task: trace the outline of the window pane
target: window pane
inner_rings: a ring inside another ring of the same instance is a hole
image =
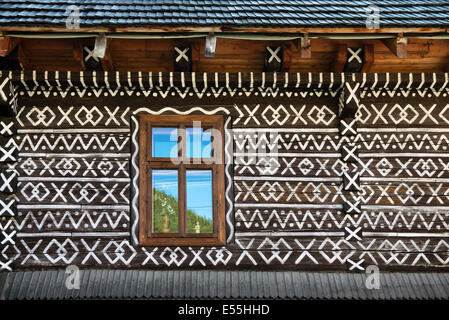
[[[153,204],[152,209],[152,232],[157,233],[179,233],[178,202],[178,170],[152,170],[152,200]]]
[[[186,191],[187,213],[187,233],[213,233],[213,226],[212,222],[213,218],[212,191],[212,170],[186,170]]]
[[[152,155],[153,157],[174,158],[178,157],[178,150],[177,143],[178,139],[177,128],[159,127],[152,127],[152,147],[153,145]]]
[[[211,150],[212,146],[211,139],[211,130],[205,129],[198,127],[192,128],[186,128],[186,138],[187,142],[186,143],[187,147],[186,154],[187,158],[211,158]]]

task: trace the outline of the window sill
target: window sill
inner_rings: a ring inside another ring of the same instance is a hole
[[[220,246],[224,246],[226,243],[224,239],[212,238],[206,238],[202,237],[198,238],[188,237],[190,238],[148,238],[140,239],[139,245],[143,247],[168,246],[200,246],[205,247]]]

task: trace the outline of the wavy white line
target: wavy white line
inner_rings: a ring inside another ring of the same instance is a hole
[[[131,230],[132,240],[135,245],[138,245],[137,232],[137,228],[139,221],[139,213],[137,205],[139,193],[139,188],[137,182],[139,175],[139,168],[136,162],[137,155],[139,150],[139,146],[136,137],[139,130],[139,124],[135,117],[131,117],[135,125],[135,127],[132,136],[132,143],[134,144],[134,148],[131,162],[134,169],[135,170],[133,180],[134,192],[132,202],[133,211],[132,209],[133,221],[132,228]]]
[[[221,107],[209,111],[199,107],[194,107],[186,111],[181,111],[177,109],[170,107],[166,107],[158,111],[154,111],[148,108],[144,107],[138,109],[133,112],[133,114],[137,114],[141,112],[146,112],[154,115],[158,115],[163,113],[166,112],[175,112],[173,113],[184,115],[189,114],[195,111],[200,111],[207,115],[215,114],[216,113],[222,111],[229,115],[230,111],[228,109]]]

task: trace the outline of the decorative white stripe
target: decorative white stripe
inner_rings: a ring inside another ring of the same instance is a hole
[[[358,157],[364,158],[368,158],[375,157],[373,158],[384,157],[449,157],[449,153],[382,153],[378,152],[380,153],[361,153]]]
[[[100,210],[129,210],[129,205],[80,205],[58,204],[48,204],[42,205],[36,204],[26,205],[22,204],[18,204],[17,207],[18,210],[29,209],[71,209],[86,210],[90,209],[95,210],[93,209]]]
[[[299,177],[297,176],[293,177],[271,176],[257,176],[257,180],[262,181],[315,181],[336,182],[341,182],[341,178],[339,177]],[[234,180],[239,181],[254,181],[256,177],[252,176],[234,176]]]
[[[317,132],[330,133],[334,133],[339,132],[338,128],[233,128],[232,131],[237,132],[251,132],[249,133],[258,132],[292,132],[296,133],[309,132]]]
[[[80,177],[45,177],[40,176],[36,177],[18,177],[18,182],[25,181],[67,181],[88,182],[128,182],[131,180],[128,178],[106,178],[92,177],[88,178]]]
[[[265,157],[269,156],[271,157],[275,156],[280,157],[306,157],[327,158],[332,158],[339,157],[342,155],[339,153],[268,153],[261,153],[254,152],[256,153],[234,153],[234,156],[238,156],[242,157],[246,156],[248,157],[252,156]],[[449,153],[447,156],[449,157]]]
[[[439,133],[444,132],[449,132],[449,128],[444,128],[440,127],[436,128],[435,127],[431,128],[422,128],[424,127],[418,128],[409,128],[411,127],[403,128],[395,128],[389,127],[391,128],[358,128],[358,132],[360,133],[365,132],[396,132],[400,133],[407,132],[435,132]]]
[[[17,237],[21,238],[40,237],[38,238],[47,237],[125,237],[129,236],[129,232],[73,232],[75,233],[67,232],[43,232],[41,233],[16,233]]]
[[[308,236],[312,236],[327,237],[329,236],[334,237],[332,236],[339,237],[344,236],[344,232],[320,232],[313,231],[309,232],[238,232],[236,233],[236,237],[252,237],[256,236],[267,237],[287,237]]]
[[[98,128],[84,129],[69,128],[65,129],[17,129],[17,133],[21,134],[38,133],[126,133],[130,132],[130,128]]]
[[[221,111],[227,114],[231,114],[229,110],[223,107],[221,107],[211,110],[206,110],[200,107],[194,107],[186,111],[181,111],[175,108],[171,107],[166,107],[158,111],[154,111],[146,107],[142,107],[134,111],[133,114],[136,114],[142,112],[146,112],[152,114],[157,115],[161,114],[165,112],[172,112],[178,114],[184,115],[192,113],[194,111],[200,111],[208,115],[214,114]]]
[[[399,211],[408,210],[418,210],[426,212],[435,212],[433,213],[440,212],[437,210],[449,210],[449,206],[414,206],[394,205],[361,205],[361,209],[364,210],[377,210],[381,209],[386,210],[395,210]]]
[[[225,160],[226,158],[225,174],[228,180],[228,184],[225,191],[225,197],[228,203],[228,210],[226,214],[226,221],[228,225],[229,229],[229,233],[227,239],[227,243],[231,242],[234,236],[234,224],[232,223],[233,205],[233,200],[229,198],[228,194],[232,185],[232,178],[230,174],[230,167],[232,162],[233,156],[229,151],[230,149],[232,154],[232,137],[228,128],[229,124],[231,120],[231,117],[227,117],[224,127],[225,131]]]
[[[362,232],[363,237],[414,237],[434,237],[438,238],[449,237],[449,233],[418,233],[398,232]]]
[[[109,157],[124,158],[128,158],[130,157],[130,153],[70,153],[70,157],[76,158],[91,157]],[[54,153],[19,153],[19,157],[36,157],[51,158],[55,157],[58,158],[62,158],[67,157],[67,153],[60,153],[62,154]]]
[[[137,183],[139,178],[140,171],[139,170],[139,166],[137,163],[137,157],[139,150],[139,145],[137,141],[137,134],[139,131],[139,124],[136,118],[132,115],[132,119],[135,125],[133,134],[132,135],[132,143],[134,144],[134,148],[132,157],[131,162],[134,169],[134,176],[132,182],[134,190],[133,189],[132,209],[133,207],[132,214],[133,222],[131,230],[132,239],[133,245],[138,245],[137,233],[138,229],[139,217],[138,203],[139,191],[139,187]]]
[[[235,206],[237,208],[282,208],[305,209],[318,209],[316,208],[322,209],[320,208],[327,209],[341,209],[343,208],[343,204],[301,204],[273,203],[236,203]]]

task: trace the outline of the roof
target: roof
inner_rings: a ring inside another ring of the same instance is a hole
[[[16,271],[8,273],[0,273],[0,299],[87,299],[116,298],[121,299],[150,298],[221,298],[320,299],[449,299],[449,273],[380,273],[380,289],[367,289],[365,283],[368,275],[361,273],[327,272],[250,271],[170,270],[159,271],[151,270],[97,270],[80,271],[80,290],[68,290],[65,285],[68,274],[63,270],[29,271]]]
[[[19,25],[38,26],[65,26],[68,6],[75,5],[80,9],[80,27],[103,26],[101,27],[122,26],[134,27],[145,25],[220,26],[289,27],[365,27],[368,6],[375,3],[380,11],[380,23],[382,27],[391,26],[398,27],[449,26],[449,0],[390,0],[382,1],[360,0],[351,1],[345,0],[2,0],[0,4],[0,25],[5,26]]]

